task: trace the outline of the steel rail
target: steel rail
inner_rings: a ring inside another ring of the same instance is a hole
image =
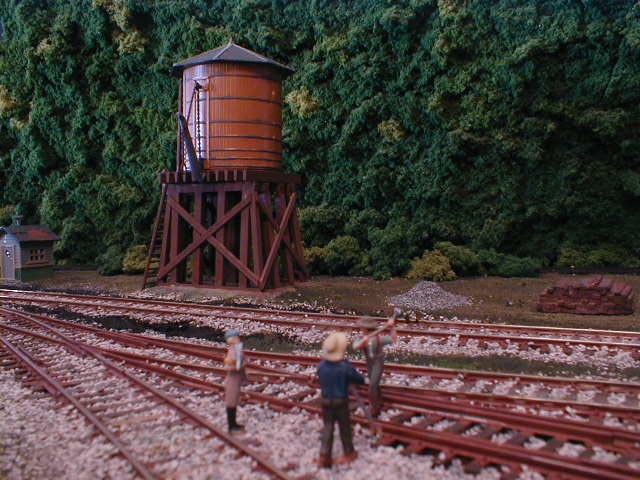
[[[507,454],[506,464],[516,461],[531,465],[533,464],[545,471],[553,472],[560,468],[564,472],[568,473],[574,478],[579,478],[582,474],[594,475],[600,478],[635,478],[629,475],[631,471],[633,475],[638,474],[627,467],[613,465],[603,466],[597,462],[581,459],[576,462],[573,458],[558,460],[559,456],[547,452],[527,451],[526,458],[522,458],[522,450],[510,445],[498,445],[498,449]],[[443,437],[453,436],[453,438],[445,438],[450,446],[457,443],[460,449],[460,436],[442,432],[436,432],[421,431],[417,432],[408,427],[383,421],[376,422],[383,425],[383,430],[388,434],[394,434],[399,436],[401,440],[406,440],[407,436],[418,440],[424,444],[428,444],[437,437],[438,445],[443,443]],[[163,373],[175,378],[186,379],[190,384],[204,386],[208,388],[222,388],[209,382],[172,371],[159,366],[152,366],[138,360],[131,360],[130,363],[135,363],[137,367],[158,372],[167,371]],[[464,445],[473,445],[475,454],[473,458],[477,458],[477,452],[483,452],[493,458],[496,458],[495,445],[492,449],[482,442],[468,437],[463,440]],[[253,392],[245,392],[246,396],[261,398],[271,403],[275,402],[281,405],[284,400]],[[292,402],[295,406],[305,409],[306,405],[299,402]],[[66,337],[51,326],[49,328],[63,338]],[[88,350],[92,350],[97,347],[83,347]],[[367,420],[360,417],[358,421]],[[102,356],[95,351],[94,355]],[[567,460],[572,464],[567,466]]]
[[[276,315],[303,318],[356,322],[362,319],[373,320],[381,323],[386,322],[388,318],[362,315],[309,312],[256,308],[210,305],[191,302],[182,302],[124,297],[116,297],[52,292],[0,289],[0,300],[12,300],[11,293],[38,295],[52,297],[62,297],[70,299],[81,299],[87,301],[104,301],[125,302],[178,308],[183,309],[187,308],[208,310],[212,312],[225,311],[250,314],[255,316],[264,315]],[[555,334],[598,336],[626,338],[640,342],[640,332],[596,329],[581,329],[562,327],[515,325],[451,321],[408,321],[398,320],[398,324],[415,325],[422,325],[438,327],[474,329],[480,329],[544,333]],[[6,292],[9,296],[1,294]]]
[[[431,391],[425,396],[422,391],[415,391],[410,393],[394,391],[385,385],[383,395],[385,403],[389,402],[396,407],[424,408],[434,412],[444,412],[448,414],[461,415],[471,418],[484,418],[514,425],[519,425],[543,434],[564,435],[591,441],[596,440],[602,446],[615,445],[629,449],[640,441],[640,433],[619,428],[552,417],[537,417],[532,415],[505,409],[495,409],[493,405],[486,407],[458,402],[456,393]],[[197,382],[198,378],[170,370],[160,364],[190,368],[183,362],[178,362],[126,352],[108,350],[106,353],[101,347],[92,347],[110,357],[165,373],[173,372],[176,377],[189,382]],[[267,372],[267,377],[283,377],[312,388],[319,390],[319,382],[313,377],[301,375],[289,376],[285,373]],[[226,371],[221,368],[208,367],[207,371],[219,376],[225,375]],[[264,372],[252,372],[247,373],[255,373],[257,377],[264,376]],[[358,391],[365,393],[367,388],[361,387]]]
[[[617,464],[605,465],[595,461],[562,456],[548,452],[540,452],[513,445],[498,444],[491,446],[490,440],[481,440],[441,431],[418,430],[414,428],[384,420],[375,420],[375,426],[380,427],[385,434],[393,434],[398,437],[398,441],[410,444],[416,441],[423,443],[423,450],[428,447],[442,451],[443,446],[455,450],[457,454],[474,458],[482,456],[498,460],[507,465],[518,463],[536,466],[549,474],[562,472],[575,479],[591,478],[614,479],[637,479],[638,471]],[[158,365],[151,365],[141,360],[121,358],[126,362],[140,369],[147,370],[179,381],[186,386],[207,391],[219,391],[223,389],[222,385],[168,369]],[[303,402],[293,401],[262,393],[244,390],[242,395],[256,402],[268,404],[271,408],[275,406],[299,409],[319,414],[320,408]],[[361,415],[357,415],[352,418],[365,427],[369,427],[369,420]],[[414,412],[428,411],[419,407],[411,407]],[[403,404],[391,404],[396,408],[408,408]],[[488,423],[482,417],[476,417],[478,423]],[[565,432],[562,436],[573,437]],[[531,430],[528,425],[524,430]],[[510,426],[501,422],[506,428]]]
[[[426,376],[442,379],[450,379],[454,378],[464,381],[507,381],[528,382],[548,386],[571,386],[575,388],[584,389],[590,388],[612,393],[628,393],[634,395],[640,395],[640,383],[626,382],[618,382],[603,380],[591,380],[557,377],[548,377],[490,372],[448,369],[444,368],[389,363],[384,367],[387,372],[398,373],[416,376]],[[170,340],[126,332],[115,332],[55,318],[44,315],[29,313],[30,316],[59,325],[87,331],[120,343],[127,343],[132,346],[146,347],[155,346],[166,348],[185,354],[199,356],[206,359],[219,360],[225,351],[224,347],[203,345],[196,343],[178,340]],[[269,352],[247,351],[246,356],[254,359],[290,363],[294,362],[303,365],[316,365],[319,357]],[[25,315],[20,311],[0,307],[0,312],[7,314]],[[366,362],[354,360],[352,363],[359,367],[364,367]]]
[[[120,368],[110,360],[106,358],[100,352],[89,346],[71,339],[57,329],[35,318],[30,318],[22,313],[21,317],[32,322],[57,336],[60,342],[72,344],[81,352],[91,355],[116,374],[128,380],[132,383],[150,392],[153,396],[177,411],[186,418],[210,431],[219,438],[258,463],[262,469],[277,478],[284,480],[291,479],[286,473],[232,437],[224,432],[200,415],[192,411],[160,390],[141,379]],[[52,340],[41,334],[37,334],[40,339]],[[6,327],[0,323],[0,328]]]
[[[581,346],[611,350],[621,350],[630,352],[634,359],[640,358],[639,344],[632,343],[561,338],[556,338],[525,336],[517,336],[479,333],[459,332],[445,332],[446,325],[439,330],[434,330],[397,327],[398,334],[409,337],[434,337],[443,340],[447,340],[454,336],[464,341],[460,346],[464,346],[470,340],[488,343],[493,342],[505,347],[511,344],[530,347],[546,348],[550,345],[561,347],[564,351],[572,346]],[[17,303],[46,303],[59,305],[64,304],[86,308],[105,309],[128,312],[141,312],[168,315],[187,314],[191,316],[209,316],[205,313],[191,312],[170,312],[136,306],[100,304],[87,304],[79,301],[65,300],[18,299],[14,298],[10,301]],[[314,323],[301,320],[235,317],[218,315],[218,317],[236,321],[248,321],[252,320],[264,323],[298,328],[309,327],[327,330],[338,330],[354,331],[360,328],[357,323],[349,324]],[[476,324],[468,323],[466,328],[473,330]],[[5,297],[0,296],[0,301]]]
[[[635,421],[640,421],[640,408],[623,407],[608,405],[592,404],[581,402],[546,399],[534,399],[525,397],[483,393],[473,393],[391,385],[386,384],[384,388],[384,399],[399,401],[400,396],[406,400],[411,399],[418,403],[427,400],[451,402],[455,400],[459,406],[463,402],[471,406],[512,411],[515,406],[525,406],[538,409],[550,408],[563,409],[568,407],[572,408],[575,414],[591,418],[602,417],[607,413]],[[222,368],[179,361],[124,351],[91,346],[105,355],[123,360],[134,359],[146,362],[160,363],[174,367],[179,367],[212,373],[218,375],[223,375],[227,372]],[[255,374],[262,377],[267,376],[280,379],[284,378],[317,388],[317,383],[314,376],[290,372],[286,370],[262,366],[247,362],[248,374]],[[18,333],[28,334],[32,333],[27,330],[13,326],[2,327]],[[207,355],[207,359],[222,361],[223,354],[218,355]],[[31,334],[46,340],[46,336],[34,332]],[[556,426],[558,419],[552,420]],[[619,429],[612,429],[613,433]],[[69,328],[72,324],[63,327]],[[633,438],[626,436],[629,440]]]
[[[47,390],[56,396],[62,396],[71,404],[96,428],[117,448],[120,453],[144,479],[151,480],[158,478],[134,456],[116,436],[112,434],[103,422],[99,419],[88,409],[72,394],[61,384],[47,373],[44,369],[37,365],[37,361],[32,357],[23,349],[16,345],[14,345],[4,337],[0,337],[0,341],[6,349],[14,355],[27,369],[40,378],[48,386]]]

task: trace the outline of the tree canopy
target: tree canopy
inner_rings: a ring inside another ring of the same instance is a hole
[[[159,194],[156,172],[174,165],[178,85],[169,68],[176,61],[215,47],[232,38],[237,43],[293,67],[298,71],[284,82],[285,168],[303,175],[302,204],[329,210],[336,238],[345,233],[357,239],[370,264],[396,275],[409,267],[409,260],[441,240],[554,261],[563,247],[587,248],[610,244],[640,256],[640,4],[634,0],[575,1],[571,0],[355,0],[347,2],[312,0],[147,1],[143,0],[1,0],[0,83],[0,207],[16,203],[29,220],[47,223],[62,236],[57,257],[75,262],[93,262],[110,248],[121,252],[148,239]]]

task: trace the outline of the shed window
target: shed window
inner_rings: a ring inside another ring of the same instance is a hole
[[[41,262],[45,261],[45,253],[44,249],[40,248],[41,249],[30,249],[29,252],[29,261],[32,262]]]

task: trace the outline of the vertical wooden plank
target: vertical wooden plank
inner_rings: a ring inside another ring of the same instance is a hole
[[[292,215],[290,223],[292,232],[291,239],[292,237],[292,245],[294,249],[298,254],[301,259],[304,259],[304,251],[298,215],[297,214],[297,204],[292,213]],[[307,280],[309,276],[305,265],[305,269],[299,271],[300,278],[302,281]],[[290,197],[294,194],[295,190],[293,185],[290,185],[289,190],[289,195]]]
[[[260,211],[258,205],[259,199],[256,190],[256,184],[252,182],[251,187],[252,191],[251,194],[253,198],[250,206],[251,232],[252,242],[253,270],[257,277],[260,278],[262,274],[263,265],[262,246],[262,235],[260,217]]]
[[[249,209],[245,208],[241,213],[240,232],[240,259],[241,263],[249,268],[248,262],[249,242]],[[240,272],[238,272],[239,276],[239,282],[238,284],[239,288],[247,288],[247,277]],[[242,200],[245,200],[251,193],[246,184],[242,191]]]
[[[216,250],[215,263],[215,286],[223,286],[224,282],[224,258],[220,252]],[[224,215],[226,203],[226,193],[222,185],[217,185],[221,188],[217,188],[217,214],[216,221]],[[222,243],[224,243],[224,226],[216,234],[216,239]]]
[[[201,265],[202,251],[200,246],[192,253],[192,284],[197,287],[201,285]],[[194,194],[194,216],[199,223],[202,223],[202,200],[203,194],[202,189],[197,189]],[[195,238],[195,231],[194,236]]]
[[[273,244],[274,234],[271,224],[268,220],[264,220],[261,225],[264,237],[263,238],[264,245],[263,246],[265,254],[268,256]],[[263,184],[261,193],[260,194],[260,203],[264,206],[266,211],[270,218],[273,218],[273,211],[271,199],[270,184]],[[279,261],[278,255],[272,263],[270,279],[271,278],[273,288],[280,288]]]
[[[178,255],[179,217],[174,208],[170,208],[171,213],[170,230],[169,255],[169,262]],[[177,283],[178,279],[178,266],[167,275],[168,283]],[[179,196],[177,186],[173,186],[168,197],[174,199],[177,203]]]
[[[275,200],[276,214],[276,223],[280,225],[282,219],[286,208],[286,198],[285,185],[281,184],[278,186]],[[286,282],[291,284],[294,282],[293,263],[293,259],[290,252],[286,249],[284,249],[285,273]],[[290,241],[289,229],[290,231],[290,222],[288,222],[285,228],[284,238]]]

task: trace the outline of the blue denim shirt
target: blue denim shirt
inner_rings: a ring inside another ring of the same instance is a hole
[[[346,359],[338,362],[333,362],[326,360],[322,360],[319,365],[317,371],[320,381],[322,398],[329,399],[340,399],[348,397],[347,388],[350,383],[360,384],[364,384],[364,378]]]

